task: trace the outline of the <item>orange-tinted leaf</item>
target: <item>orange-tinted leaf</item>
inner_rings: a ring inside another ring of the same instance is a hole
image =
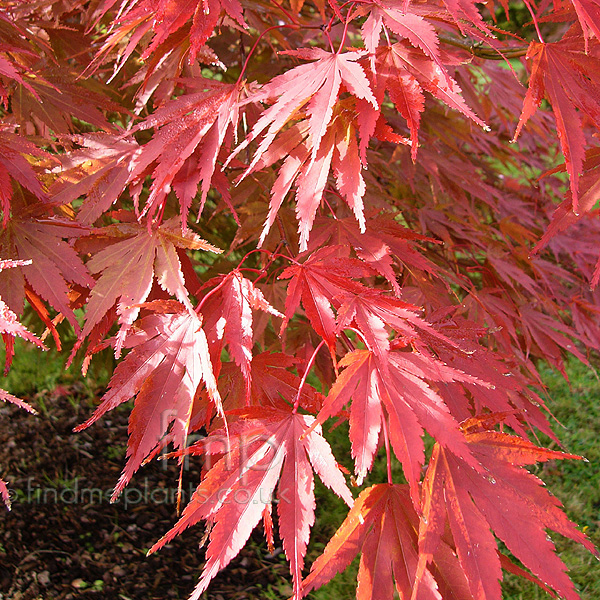
[[[419,536],[421,570],[431,558],[444,531],[444,523],[448,520],[456,546],[459,559],[474,598],[480,600],[500,599],[501,562],[496,550],[496,541],[491,531],[504,542],[511,552],[544,583],[566,598],[575,600],[578,596],[566,573],[566,567],[554,552],[554,546],[545,529],[551,529],[582,544],[592,552],[598,553],[585,535],[578,531],[562,511],[559,501],[548,493],[540,480],[521,466],[551,459],[579,458],[574,456],[538,447],[521,438],[483,429],[476,419],[465,423],[465,435],[471,451],[483,468],[478,471],[454,454],[436,445],[423,486],[423,515]]]
[[[120,355],[126,334],[139,313],[139,307],[148,297],[155,276],[162,288],[192,310],[176,250],[176,247],[201,249],[216,252],[221,251],[191,232],[182,235],[175,218],[165,223],[150,235],[146,227],[142,225],[112,226],[104,229],[105,234],[123,236],[127,237],[110,245],[95,254],[87,264],[91,272],[100,276],[92,290],[87,304],[86,321],[80,336],[79,345],[117,301],[120,328],[115,345],[116,356]]]
[[[359,552],[361,553],[357,600],[376,600],[393,597],[396,591],[402,599],[410,598],[414,586],[418,557],[417,533],[419,520],[410,500],[407,486],[386,484],[379,484],[363,490],[342,524],[328,544],[323,553],[312,565],[310,574],[304,579],[304,594],[325,584],[336,574],[345,569]],[[417,600],[441,600],[441,598],[466,599],[462,581],[454,575],[457,567],[457,561],[450,548],[442,543],[430,571],[425,571],[422,576],[422,583],[418,591]],[[443,596],[439,591],[436,579],[442,581]]]

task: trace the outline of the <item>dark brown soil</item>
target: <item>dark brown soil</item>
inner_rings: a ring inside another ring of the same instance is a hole
[[[203,551],[199,549],[204,534],[202,525],[190,529],[155,555],[146,558],[146,550],[174,524],[177,518],[175,501],[178,469],[172,461],[154,461],[138,471],[126,492],[116,504],[110,504],[108,499],[124,465],[129,407],[118,409],[82,433],[72,434],[73,427],[89,417],[94,408],[76,390],[60,388],[31,402],[42,409],[36,417],[12,406],[0,406],[0,476],[7,481],[12,492],[13,503],[11,513],[0,507],[0,600],[65,600],[79,598],[118,600],[188,598],[198,579],[203,563]],[[288,584],[289,572],[279,548],[269,555],[257,530],[244,550],[212,583],[206,597],[212,599],[235,600],[264,598],[267,591],[285,599],[291,592]],[[199,473],[191,468],[185,472],[183,488],[185,501],[198,483]]]

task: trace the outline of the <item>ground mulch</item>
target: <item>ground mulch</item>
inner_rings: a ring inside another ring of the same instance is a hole
[[[30,401],[41,410],[37,417],[10,405],[0,406],[0,476],[8,482],[13,498],[11,513],[0,506],[0,600],[69,600],[79,598],[119,600],[188,598],[196,584],[203,565],[203,525],[190,529],[155,555],[146,558],[146,550],[173,525],[177,518],[175,504],[178,468],[174,461],[154,461],[138,470],[125,496],[113,505],[108,499],[124,465],[127,437],[127,421],[130,407],[119,408],[85,431],[75,434],[72,429],[91,415],[94,406],[76,386],[70,389],[62,387]],[[283,599],[290,595],[289,572],[278,547],[271,555],[261,541],[260,526],[241,553],[212,583],[206,597],[217,600],[236,600],[264,598],[266,590],[276,590]],[[183,487],[185,499],[200,481],[197,466],[192,463],[185,473]]]

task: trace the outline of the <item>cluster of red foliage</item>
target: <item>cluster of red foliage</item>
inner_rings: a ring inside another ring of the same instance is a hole
[[[198,599],[216,573],[234,558],[261,520],[270,546],[278,534],[290,566],[296,600],[327,581],[360,553],[358,598],[389,599],[396,589],[402,599],[493,600],[501,597],[502,568],[522,575],[570,600],[579,597],[545,530],[550,529],[595,549],[526,466],[539,461],[576,457],[536,446],[529,439],[537,430],[553,438],[536,364],[543,360],[563,372],[566,353],[583,360],[600,347],[599,220],[600,147],[593,145],[600,129],[600,5],[597,0],[524,1],[532,23],[518,30],[512,25],[506,0],[479,5],[470,0],[160,0],[0,1],[0,255],[4,269],[0,274],[0,326],[10,364],[16,334],[42,347],[42,342],[18,322],[27,300],[60,350],[65,319],[78,336],[67,362],[83,360],[84,372],[97,351],[125,353],[96,412],[81,428],[134,397],[126,465],[114,493],[116,498],[140,466],[171,444],[180,461],[187,453],[204,457],[203,478],[177,524],[151,549],[155,551],[188,526],[205,520],[210,535],[204,571],[192,597]],[[348,516],[307,575],[302,570],[315,513],[314,473],[351,507]],[[380,449],[387,458],[388,480],[353,494],[320,426],[328,419],[348,420],[356,487],[362,486]],[[401,463],[404,481],[392,480],[392,462]],[[497,537],[524,566],[497,550]],[[201,441],[185,446],[191,431],[203,431]],[[432,451],[425,451],[425,431],[436,441]],[[279,533],[274,533],[272,504],[276,504]],[[2,391],[0,399],[21,402]]]

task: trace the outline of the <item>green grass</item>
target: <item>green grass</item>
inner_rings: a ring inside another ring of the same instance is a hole
[[[12,366],[7,376],[0,379],[0,386],[15,395],[21,397],[30,397],[40,392],[53,390],[58,384],[65,380],[65,375],[63,365],[63,358],[54,350],[44,352],[33,346],[16,339],[15,355],[13,359]],[[5,354],[3,350],[0,354],[1,365],[4,365]]]
[[[572,360],[568,366],[568,373],[571,381],[570,386],[559,374],[546,370],[541,371],[548,388],[549,396],[548,405],[559,422],[553,428],[565,451],[583,456],[589,461],[553,461],[537,468],[535,472],[546,484],[548,488],[563,504],[568,515],[591,539],[596,546],[600,548],[600,382],[591,369]],[[571,577],[583,600],[594,600],[600,597],[600,563],[587,551],[570,540],[566,540],[557,534],[552,534],[559,553],[569,568]],[[541,600],[550,597],[535,586],[511,575],[507,575],[503,585],[506,600]],[[561,449],[554,444],[554,449]]]
[[[63,393],[69,393],[73,385],[77,390],[79,395],[85,391],[84,395],[93,398],[97,390],[107,385],[111,370],[116,363],[107,350],[100,354],[92,361],[88,377],[84,379],[79,370],[81,364],[76,362],[66,371],[65,364],[68,354],[51,348],[47,351],[43,351],[36,347],[17,338],[15,342],[15,353],[10,370],[5,378],[0,375],[0,387],[21,398],[31,400],[37,410],[46,411],[44,398],[58,386],[64,386]],[[5,357],[4,346],[0,350],[0,374],[2,373]],[[45,341],[52,344],[50,340]]]

